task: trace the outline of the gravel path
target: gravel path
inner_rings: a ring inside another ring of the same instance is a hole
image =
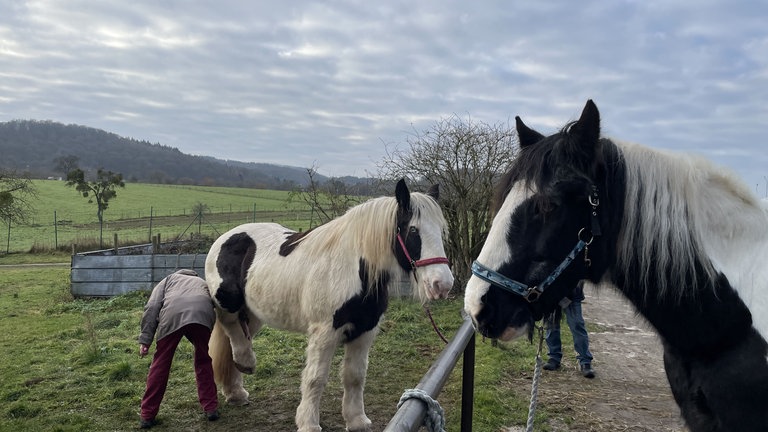
[[[598,326],[599,330],[590,333],[590,348],[595,359],[593,365],[598,376],[591,380],[583,378],[578,371],[573,348],[564,346],[563,368],[554,372],[543,371],[539,389],[538,404],[554,414],[550,420],[550,428],[559,431],[602,431],[683,432],[687,431],[680,416],[679,410],[670,392],[663,365],[661,344],[656,334],[641,316],[636,315],[634,309],[618,292],[611,288],[596,289],[589,287],[584,291],[587,298],[583,304],[586,323]],[[520,385],[521,393],[530,393],[531,376],[521,377],[515,385]],[[518,427],[505,429],[510,432],[525,430]]]

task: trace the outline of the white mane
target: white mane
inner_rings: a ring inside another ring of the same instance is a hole
[[[768,274],[765,260],[768,256],[768,216],[765,206],[732,174],[699,157],[656,150],[629,143],[614,141],[622,151],[626,165],[626,196],[623,225],[618,244],[619,265],[626,266],[635,259],[643,279],[635,282],[646,288],[651,280],[657,284],[659,298],[671,295],[677,298],[694,294],[688,289],[691,282],[685,277],[697,277],[697,273],[691,271],[696,260],[704,265],[705,277],[709,281],[719,273],[723,273],[755,316],[754,306],[768,302]]]

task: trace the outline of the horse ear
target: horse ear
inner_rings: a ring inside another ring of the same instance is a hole
[[[436,201],[440,200],[439,199],[439,186],[438,184],[434,184],[428,189],[427,194],[427,195],[431,197]]]
[[[395,197],[401,212],[402,211],[410,211],[410,192],[406,184],[404,179],[401,178],[396,184]]]
[[[524,124],[519,116],[515,116],[516,125],[516,129],[518,136],[519,143],[521,148],[529,146],[538,142],[544,138],[544,136],[538,132],[528,127]]]
[[[597,107],[594,102],[590,99],[586,104],[579,119],[570,129],[569,134],[577,136],[580,142],[590,145],[596,145],[600,136],[600,115]]]

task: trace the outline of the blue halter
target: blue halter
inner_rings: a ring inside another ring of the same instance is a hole
[[[549,275],[543,282],[535,286],[530,286],[507,277],[481,264],[477,261],[474,261],[471,268],[474,275],[485,281],[505,290],[524,297],[529,302],[533,302],[537,300],[548,286],[550,286],[571,263],[581,251],[585,249],[588,243],[579,239],[576,245],[566,257]]]
[[[591,226],[592,236],[587,242],[580,237],[585,230],[583,227],[578,234],[578,240],[575,246],[565,258],[539,285],[531,286],[525,284],[507,277],[485,266],[477,261],[473,262],[471,268],[473,274],[479,278],[506,291],[522,296],[530,303],[537,301],[543,293],[546,288],[550,286],[573,261],[579,253],[587,248],[592,242],[595,236],[601,235],[601,230],[597,218],[597,208],[599,204],[599,199],[597,191],[597,187],[592,185],[592,193],[589,197],[589,201],[592,206],[591,219]],[[591,263],[585,251],[585,262],[588,267]]]

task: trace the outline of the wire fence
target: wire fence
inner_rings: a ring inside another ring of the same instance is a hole
[[[18,225],[6,223],[0,226],[0,253],[38,252],[52,250],[92,250],[96,248],[114,247],[116,241],[121,245],[149,243],[158,235],[164,240],[184,239],[194,235],[215,238],[239,224],[257,222],[275,222],[296,230],[304,230],[316,223],[310,210],[262,209],[226,206],[195,213],[187,209],[157,209],[153,208],[104,213],[104,221],[101,227],[94,214],[68,213],[53,212],[48,220],[38,215],[28,220],[26,224]]]

